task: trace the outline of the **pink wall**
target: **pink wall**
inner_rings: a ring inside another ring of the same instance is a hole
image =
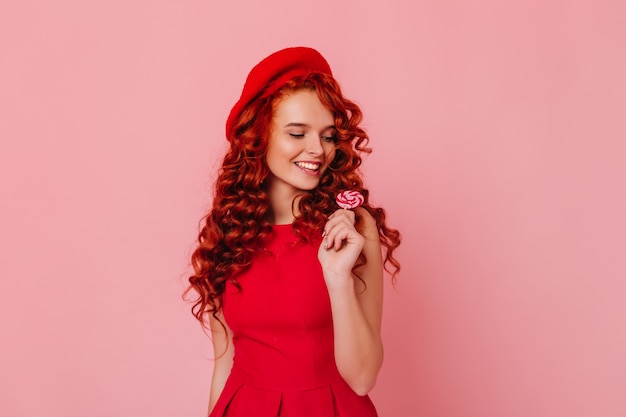
[[[405,237],[399,256],[404,265],[397,289],[387,288],[385,318],[386,362],[373,395],[382,416],[477,417],[626,416],[626,216],[626,81],[626,8],[621,1],[534,1],[506,7],[499,1],[402,1],[232,2],[143,0],[94,2],[76,0],[1,2],[0,6],[0,277],[0,416],[126,417],[204,416],[211,369],[210,344],[179,299],[199,217],[208,205],[213,171],[224,147],[223,123],[252,63],[278,48],[305,43],[325,53],[348,95],[362,105],[375,152],[366,161],[365,174],[375,202],[383,204]]]

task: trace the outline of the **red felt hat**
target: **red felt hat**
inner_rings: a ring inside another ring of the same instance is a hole
[[[248,104],[258,97],[271,95],[294,77],[316,72],[332,75],[331,68],[323,56],[317,50],[307,47],[291,47],[276,52],[270,55],[257,64],[250,72],[244,85],[240,98],[231,110],[226,123],[226,136],[230,141],[234,122]]]

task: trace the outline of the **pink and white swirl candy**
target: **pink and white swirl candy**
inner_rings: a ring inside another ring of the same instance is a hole
[[[359,206],[364,203],[364,198],[362,194],[357,191],[347,190],[340,193],[336,196],[336,201],[339,206],[344,209],[353,209]]]

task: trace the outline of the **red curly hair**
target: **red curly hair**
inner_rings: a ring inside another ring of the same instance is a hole
[[[211,313],[215,317],[221,309],[221,302],[226,283],[230,281],[237,285],[236,276],[250,265],[255,254],[263,249],[263,243],[272,232],[272,213],[265,181],[270,174],[265,160],[271,121],[276,107],[281,98],[298,90],[307,89],[315,91],[322,104],[330,110],[334,117],[336,130],[336,150],[334,158],[315,189],[303,192],[303,196],[298,203],[299,214],[293,223],[294,231],[302,240],[307,241],[316,233],[320,234],[328,216],[338,209],[335,199],[336,194],[347,189],[361,192],[365,198],[363,206],[375,219],[379,232],[381,245],[385,248],[385,267],[394,282],[400,266],[393,253],[400,243],[399,231],[387,227],[385,211],[370,204],[368,190],[364,188],[358,169],[362,162],[360,154],[372,152],[367,146],[369,140],[364,130],[359,127],[363,114],[357,105],[344,97],[338,84],[331,75],[319,73],[313,73],[306,76],[299,76],[289,81],[275,93],[266,97],[262,94],[245,108],[235,123],[229,149],[225,156],[216,181],[212,209],[203,219],[204,224],[198,236],[198,245],[191,258],[194,274],[189,277],[189,286],[185,293],[194,290],[198,295],[192,307],[192,314],[206,327],[206,314]],[[367,260],[361,259],[359,265]]]

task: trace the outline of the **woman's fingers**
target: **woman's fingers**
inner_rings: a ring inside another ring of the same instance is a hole
[[[328,220],[325,226],[323,234],[325,236],[330,232],[332,228],[339,224],[344,223],[351,225],[354,225],[355,221],[355,213],[349,210],[339,209],[330,215]]]
[[[331,220],[337,217],[345,216],[346,217],[351,220],[352,224],[354,224],[355,220],[355,215],[354,211],[350,210],[342,209],[338,209],[329,216],[329,220]]]
[[[325,239],[325,249],[329,249],[334,248],[336,252],[343,247],[344,242],[350,243],[350,239],[353,239],[357,237],[358,233],[354,227],[355,216],[353,211],[341,209],[335,212],[331,215],[324,229],[323,235]]]
[[[326,238],[326,249],[330,249],[333,248],[337,251],[343,246],[343,242],[349,239],[351,232],[348,227],[344,225],[343,226],[335,226]]]
[[[363,249],[365,242],[365,238],[355,229],[355,215],[353,211],[341,209],[332,213],[324,228],[323,232],[324,240],[318,251],[318,258],[321,264],[324,274],[326,280],[346,279],[345,277],[351,278],[351,272],[359,255]]]

